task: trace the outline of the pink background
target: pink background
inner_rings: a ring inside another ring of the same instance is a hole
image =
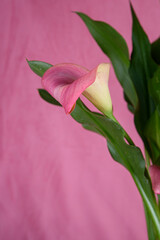
[[[85,130],[69,116],[65,116],[64,109],[56,107],[41,100],[36,89],[41,87],[40,78],[30,71],[25,60],[26,56],[29,60],[40,60],[52,63],[71,62],[79,64],[91,69],[101,62],[108,62],[108,60],[93,40],[84,24],[76,14],[71,11],[81,11],[96,19],[108,22],[122,34],[127,42],[131,52],[131,17],[128,0],[58,0],[0,0],[0,36],[1,102],[0,107],[1,117],[0,128],[1,132],[0,143],[0,239],[5,240],[86,240],[115,240],[119,239],[128,240],[138,240],[147,239],[146,227],[141,199],[137,190],[128,172],[120,165],[112,160],[107,150],[105,139],[91,132]],[[134,0],[133,5],[141,22],[151,41],[155,40],[159,33],[159,24],[160,8],[158,0]],[[121,89],[115,77],[113,70],[111,68],[110,79],[110,88],[114,106],[115,115],[126,129],[138,145],[143,147],[134,127],[132,116],[128,113]]]

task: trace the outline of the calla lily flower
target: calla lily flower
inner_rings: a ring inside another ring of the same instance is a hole
[[[104,63],[101,64],[89,72],[86,68],[75,64],[65,63],[63,64],[59,64],[55,65],[46,71],[42,78],[42,84],[45,90],[47,90],[64,108],[67,114],[71,113],[74,109],[77,100],[80,96],[82,94],[96,106],[100,111],[106,115],[112,115],[112,104],[110,95],[108,87],[108,83],[110,64]]]
[[[156,194],[160,194],[160,166],[152,165],[151,165],[149,169],[151,179],[152,183],[152,187],[154,191]]]

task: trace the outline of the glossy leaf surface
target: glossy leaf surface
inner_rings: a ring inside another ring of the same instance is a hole
[[[28,63],[32,71],[39,76],[42,77],[43,75],[46,71],[47,70],[51,67],[54,66],[50,64],[45,62],[39,61],[31,61],[27,60]]]

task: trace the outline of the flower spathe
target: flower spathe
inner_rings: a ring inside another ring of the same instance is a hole
[[[46,71],[42,78],[42,84],[45,89],[64,107],[66,114],[71,113],[74,109],[77,100],[80,96],[82,94],[96,106],[100,111],[106,115],[112,114],[112,104],[110,95],[108,87],[108,83],[110,64],[104,63],[99,64],[97,67],[90,71],[83,67],[75,64],[65,63],[55,65]]]
[[[160,194],[160,166],[152,165],[151,165],[149,169],[151,179],[152,183],[152,187],[154,191],[156,194]]]

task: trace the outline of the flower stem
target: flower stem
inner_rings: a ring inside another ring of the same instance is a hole
[[[122,128],[124,133],[124,137],[130,145],[136,145],[134,143],[128,134],[124,129],[113,115],[114,114],[109,114],[111,115],[106,115],[106,116],[115,122]]]
[[[143,202],[144,209],[145,213],[146,221],[148,236],[148,240],[155,240],[159,239],[157,238],[157,234],[156,234],[152,220],[152,219],[147,208],[146,207],[145,203]]]

